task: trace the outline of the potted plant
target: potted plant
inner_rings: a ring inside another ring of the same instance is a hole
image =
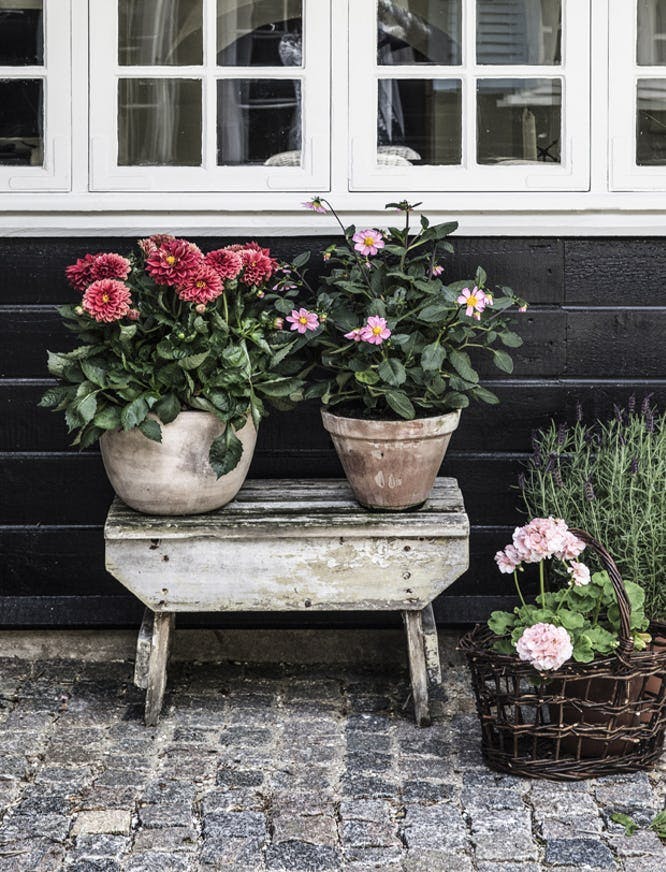
[[[184,514],[211,511],[232,499],[244,481],[253,454],[259,422],[266,413],[264,399],[283,407],[300,399],[304,385],[297,365],[289,357],[301,341],[282,329],[282,320],[269,313],[277,299],[288,299],[296,292],[268,250],[253,242],[210,251],[205,256],[195,244],[163,234],[138,241],[138,250],[127,257],[114,253],[87,254],[67,269],[68,279],[81,301],[59,308],[67,328],[75,334],[79,344],[71,351],[49,352],[48,369],[59,383],[45,392],[40,406],[64,412],[69,431],[75,433],[74,444],[86,449],[99,440],[106,471],[117,494],[134,509],[157,514]]]
[[[659,759],[666,722],[666,699],[662,693],[656,698],[645,690],[649,677],[666,671],[666,652],[654,652],[650,647],[649,622],[644,613],[644,591],[637,583],[623,580],[612,556],[593,536],[554,517],[536,518],[514,532],[512,542],[495,556],[501,572],[512,574],[520,603],[513,612],[493,611],[485,629],[478,626],[460,642],[471,669],[482,724],[484,757],[493,768],[524,775],[571,779],[642,768]],[[533,602],[527,602],[518,576],[532,563],[539,566],[539,593]],[[604,567],[594,574],[580,557],[587,546]],[[558,562],[564,571],[549,582],[545,564]]]
[[[323,423],[330,434],[358,502],[370,508],[399,510],[419,505],[427,499],[450,439],[470,398],[496,404],[498,398],[480,383],[474,360],[477,351],[487,351],[500,371],[511,372],[514,365],[506,348],[517,348],[523,341],[508,325],[507,310],[513,306],[526,307],[509,288],[499,288],[497,296],[486,289],[486,273],[479,267],[473,280],[443,281],[442,255],[453,250],[447,238],[457,227],[455,222],[431,226],[426,216],[421,215],[414,233],[410,222],[418,204],[391,203],[387,207],[403,215],[404,226],[385,230],[345,227],[329,202],[317,196],[306,205],[318,213],[331,213],[342,230],[343,240],[323,253],[329,269],[318,291],[309,286],[303,270],[309,255],[301,255],[293,263],[295,278],[306,288],[307,302],[304,312],[313,316],[312,323],[292,324],[292,328],[311,332],[310,344],[317,350],[318,373],[305,396],[321,398]]]

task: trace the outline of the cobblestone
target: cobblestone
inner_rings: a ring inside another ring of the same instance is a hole
[[[436,693],[434,725],[428,729],[417,729],[405,704],[409,691],[406,672],[348,667],[177,663],[171,671],[163,718],[156,729],[142,724],[142,693],[132,686],[130,663],[23,662],[8,660],[0,663],[0,872],[318,872],[548,872],[659,872],[666,867],[666,848],[647,826],[666,801],[666,758],[654,772],[567,783],[525,780],[489,771],[481,759],[478,726],[464,668],[446,637],[445,692]],[[631,815],[642,828],[631,838],[611,818],[616,811]]]

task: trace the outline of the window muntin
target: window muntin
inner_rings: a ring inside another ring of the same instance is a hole
[[[92,187],[96,190],[245,190],[326,188],[329,181],[329,162],[326,144],[329,127],[329,0],[171,0],[162,6],[166,22],[158,48],[145,47],[141,33],[147,33],[150,19],[139,0],[92,0],[92,43],[106,31],[106,48],[93,57],[93,89],[97,99],[91,100],[92,158]],[[143,29],[130,26],[136,20],[147,23]],[[107,100],[97,100],[100,93],[107,94]]]
[[[0,0],[0,184],[11,191],[68,190],[70,181],[69,156],[70,127],[69,120],[70,93],[69,84],[69,1],[65,0],[47,7],[42,0]]]
[[[445,24],[426,15],[427,3],[376,1],[354,8],[354,26],[350,30],[350,111],[353,145],[352,190],[552,190],[587,190],[589,186],[589,0],[464,0],[436,6],[449,14]],[[443,116],[457,129],[446,134],[450,144],[460,141],[459,151],[450,145],[444,160],[433,145]],[[385,62],[387,32],[401,52],[399,65]],[[380,48],[378,61],[371,63],[363,47],[376,38]],[[373,83],[377,90],[377,116],[368,112],[368,91]],[[430,62],[434,46],[444,45],[443,34],[448,35],[447,52],[440,51],[441,63]],[[460,88],[460,112],[449,97]],[[399,10],[403,18],[386,16],[387,6]],[[418,29],[420,50],[408,26]],[[449,96],[448,107],[442,107],[442,92]],[[461,36],[457,49],[455,35],[459,24]],[[355,86],[363,80],[364,90]]]

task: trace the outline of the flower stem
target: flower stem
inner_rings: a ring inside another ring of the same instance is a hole
[[[542,600],[541,604],[543,608],[545,597],[545,576],[543,560],[539,564],[539,573],[540,589],[540,593]]]
[[[513,574],[515,586],[520,600],[523,607],[526,606],[526,603],[522,593],[518,579],[518,575],[517,570],[514,570]]]

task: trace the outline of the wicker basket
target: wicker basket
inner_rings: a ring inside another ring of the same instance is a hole
[[[604,547],[584,531],[574,530],[575,534],[597,553],[609,574],[618,600],[621,622],[620,643],[614,655],[585,664],[572,664],[542,676],[515,655],[501,655],[491,649],[496,636],[481,624],[463,637],[459,647],[468,659],[481,724],[483,758],[492,769],[517,775],[562,780],[574,780],[647,768],[658,760],[661,754],[666,726],[666,648],[654,644],[642,652],[634,651],[630,627],[630,604],[617,566]],[[649,630],[654,636],[666,636],[666,627],[655,623]]]

